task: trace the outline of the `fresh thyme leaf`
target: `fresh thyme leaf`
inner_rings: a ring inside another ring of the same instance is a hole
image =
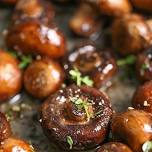
[[[141,69],[144,70],[145,70],[149,68],[149,65],[145,63],[143,65],[142,63]]]
[[[71,150],[73,146],[73,138],[72,140],[71,136],[67,136],[67,143],[69,144],[70,148]]]
[[[23,69],[27,67],[32,61],[32,57],[29,55],[26,56],[24,55],[21,56],[21,61],[19,65],[20,68]]]
[[[71,100],[77,107],[77,108],[81,110],[82,108],[85,112],[88,120],[89,118],[90,120],[91,114],[89,113],[89,109],[90,103],[86,102],[88,101],[83,100],[80,98],[72,98]]]
[[[134,55],[130,55],[126,57],[126,58],[118,60],[117,63],[118,67],[119,66],[131,65],[134,64],[136,60],[136,56]]]
[[[17,58],[18,57],[17,52],[13,51],[8,51],[13,57]]]
[[[102,114],[103,110],[99,110],[99,111],[95,113],[95,115],[96,117]]]
[[[69,71],[69,73],[71,76],[72,80],[76,81],[76,83],[79,87],[80,86],[83,84],[88,85],[86,86],[91,86],[92,87],[93,86],[93,82],[90,78],[89,76],[85,76],[83,77],[79,70],[75,67],[74,68],[74,69]]]
[[[152,150],[152,141],[147,141],[143,144],[142,148],[143,152],[151,152]]]

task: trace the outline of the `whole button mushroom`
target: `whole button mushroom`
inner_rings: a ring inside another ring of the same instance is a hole
[[[14,96],[20,91],[22,84],[22,73],[20,69],[19,68],[17,59],[15,58],[5,51],[0,49],[0,102],[1,102],[5,101]]]
[[[109,129],[109,124],[113,111],[110,104],[109,100],[107,96],[101,92],[93,88],[85,86],[78,87],[78,86],[73,85],[59,91],[55,94],[47,99],[42,106],[41,111],[41,123],[44,131],[47,136],[50,140],[52,142],[59,146],[61,149],[68,150],[82,150],[89,149],[95,147],[105,140]]]
[[[117,71],[117,67],[115,58],[114,57],[110,51],[105,49],[103,51],[97,48],[94,44],[90,43],[85,43],[87,44],[79,44],[81,45],[77,47],[71,52],[66,56],[63,62],[64,68],[67,74],[67,79],[69,80],[73,80],[73,76],[75,76],[70,72],[73,71],[78,74],[78,70],[84,79],[87,75],[93,83],[92,87],[93,86],[96,86],[94,87],[99,88],[103,85],[115,75]]]
[[[97,152],[133,152],[128,146],[122,143],[118,142],[108,142],[110,143],[103,144],[99,149]]]
[[[6,139],[11,136],[12,132],[11,134],[11,131],[10,125],[6,118],[4,114],[0,112],[0,143],[4,141]]]
[[[32,21],[22,21],[22,23],[14,25],[14,26],[10,28],[6,37],[6,43],[8,47],[13,49],[17,51],[20,51],[25,54],[31,53],[32,54],[38,54],[46,56],[53,58],[58,58],[62,57],[65,53],[66,46],[65,41],[65,39],[62,33],[58,28],[51,25],[48,25],[35,20],[30,20]]]
[[[24,77],[24,86],[28,93],[37,98],[42,99],[47,97],[51,94],[58,90],[61,86],[64,79],[64,72],[58,63],[48,58],[42,58],[42,59],[35,61],[29,65],[29,67],[25,70]]]
[[[34,152],[34,151],[33,147],[24,141],[19,139],[11,138],[9,138],[5,140],[1,143],[0,147],[0,151],[3,152]]]
[[[132,103],[133,107],[137,109],[141,109],[146,111],[152,113],[152,90],[151,92],[152,88],[152,81],[149,81],[147,82],[141,86],[139,86],[134,94],[132,101]]]
[[[135,152],[143,152],[142,149],[145,142],[152,140],[152,114],[146,112],[141,110],[129,110],[129,111],[118,114],[115,115],[112,120],[111,126],[112,134],[115,139],[120,141],[126,144]]]
[[[145,19],[141,16],[136,14],[129,14],[122,16],[122,17],[115,20],[112,27],[112,41],[113,47],[117,50],[123,55],[133,54],[137,54],[147,48],[151,46],[152,42],[152,33],[150,28],[148,24]]]

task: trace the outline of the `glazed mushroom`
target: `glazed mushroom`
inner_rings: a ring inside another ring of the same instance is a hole
[[[34,152],[34,151],[33,147],[24,141],[19,139],[11,138],[9,138],[5,140],[1,143],[0,150],[2,152]]]
[[[115,20],[112,27],[112,39],[113,47],[117,50],[123,55],[133,54],[137,54],[147,48],[152,44],[152,37],[151,30],[145,19],[141,16],[136,14],[128,14],[124,16]]]
[[[95,147],[102,142],[103,142],[107,135],[109,127],[109,123],[111,116],[113,112],[108,98],[105,94],[93,88],[85,86],[78,87],[74,85],[59,91],[55,94],[47,99],[42,106],[41,111],[41,123],[45,133],[51,141],[57,145],[62,149],[67,150],[82,150],[91,148]]]
[[[24,77],[24,83],[25,89],[26,89],[28,93],[37,98],[42,99],[47,97],[51,94],[58,90],[61,86],[64,79],[64,72],[60,66],[59,64],[52,60],[47,58],[43,58],[40,60],[34,61],[34,62],[30,64],[28,68],[25,70]]]
[[[18,62],[17,59],[16,59],[8,53],[6,51],[0,50],[0,102],[1,102],[5,101],[14,96],[20,91],[22,84],[22,75],[21,71],[18,66]]]
[[[72,31],[76,34],[80,36],[89,37],[94,36],[100,33],[101,27],[101,22],[99,18],[99,13],[93,6],[88,3],[80,3],[80,4],[79,8],[76,11],[73,16],[70,20],[69,25]]]
[[[67,74],[67,77],[70,81],[72,77],[73,79],[72,75],[69,75],[70,71],[76,68],[82,75],[83,76],[89,76],[90,78],[93,82],[93,86],[99,88],[115,75],[116,71],[117,71],[117,67],[115,59],[111,53],[107,50],[104,50],[102,51],[99,49],[94,45],[90,43],[85,43],[87,44],[83,44],[75,48],[73,52],[71,52],[65,57],[64,62],[64,67]]]
[[[118,114],[115,115],[112,120],[111,126],[113,137],[117,140],[121,141],[126,144],[135,152],[142,152],[142,148],[145,143],[146,142],[151,140],[152,138],[152,114],[146,112],[141,110],[129,110],[129,111]]]
[[[142,53],[138,55],[136,65],[137,76],[140,81],[143,82],[147,81],[152,80],[152,48],[149,49]]]
[[[11,136],[11,130],[10,125],[6,118],[4,114],[0,112],[0,143],[4,141],[6,139]]]
[[[135,7],[135,8],[149,12],[152,12],[152,1],[150,0],[131,0],[131,1]]]
[[[126,145],[119,142],[111,142],[107,143],[101,146],[97,152],[132,152],[132,150]]]
[[[36,20],[40,20],[41,22],[45,22],[47,23],[53,20],[54,18],[55,12],[53,7],[51,3],[46,1],[38,0],[20,0],[16,5],[12,18],[12,24],[18,24],[23,21],[26,20],[31,20],[35,19]]]
[[[6,42],[8,47],[14,50],[19,51],[20,51],[25,54],[30,54],[28,53],[34,54],[38,54],[46,56],[53,58],[58,58],[62,57],[65,53],[66,45],[65,47],[65,39],[61,31],[56,27],[42,23],[41,22],[32,20],[33,21],[25,21],[10,28],[6,37]]]
[[[90,2],[94,4],[98,7],[102,14],[103,14],[110,16],[115,17],[124,16],[122,15],[127,14],[131,12],[132,8],[132,7],[129,0],[93,0],[95,1],[91,0],[87,0],[85,1]]]
[[[147,82],[141,86],[137,88],[136,92],[135,92],[132,100],[132,104],[134,108],[141,109],[146,111],[152,113],[152,90],[151,92],[152,88],[152,81],[149,81]]]

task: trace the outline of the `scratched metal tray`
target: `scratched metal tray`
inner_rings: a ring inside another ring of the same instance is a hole
[[[50,143],[43,133],[43,132],[39,123],[39,116],[38,112],[40,107],[41,102],[37,100],[34,99],[26,94],[24,90],[19,94],[12,99],[7,103],[5,103],[0,106],[0,110],[6,113],[6,114],[10,120],[14,136],[17,137],[24,139],[29,142],[32,143],[35,148],[37,152],[59,152],[63,151],[58,149],[57,148],[50,144]],[[105,90],[109,96],[114,109],[118,112],[126,110],[129,105],[130,107],[130,100],[137,84],[135,81],[131,81],[127,79],[126,79],[122,81],[120,78],[121,73],[112,80],[112,86],[108,89]],[[62,6],[62,8],[58,7],[56,7],[57,16],[56,21],[57,19],[57,23],[64,32],[68,40],[68,50],[70,50],[77,41],[81,41],[82,39],[73,36],[68,27],[68,22],[70,15],[74,11],[74,7],[73,6],[65,7],[67,6]],[[6,30],[9,24],[10,18],[11,16],[12,8],[8,8],[1,6],[0,7],[0,46],[1,48],[5,48],[4,37],[5,30]],[[95,41],[100,43],[100,45],[104,45],[103,44],[102,38],[103,39],[102,33],[97,40]],[[95,150],[90,151],[94,152]]]

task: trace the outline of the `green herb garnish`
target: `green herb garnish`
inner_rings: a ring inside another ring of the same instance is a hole
[[[144,70],[145,70],[149,68],[149,64],[144,63],[143,65],[142,63],[141,69]]]
[[[103,110],[99,110],[99,111],[95,113],[95,117],[96,117],[102,114]]]
[[[143,152],[148,152],[152,151],[152,141],[147,141],[143,144],[142,148]]]
[[[93,86],[93,82],[90,78],[89,76],[82,76],[82,75],[79,70],[75,67],[74,69],[69,71],[69,73],[71,76],[72,80],[74,80],[78,86],[82,86],[80,85],[84,84],[88,86],[92,86],[91,87]]]
[[[20,62],[19,63],[19,68],[23,69],[27,67],[32,61],[32,56],[30,55],[23,55],[17,52],[13,51],[8,51],[13,57],[18,58]]]
[[[136,60],[136,56],[134,55],[131,55],[127,56],[127,57],[123,59],[119,59],[117,62],[117,65],[120,66],[130,65],[134,64]]]
[[[80,98],[72,98],[71,101],[76,105],[79,110],[84,110],[86,114],[88,120],[89,118],[90,120],[91,114],[89,113],[89,109],[90,103],[86,102],[88,101],[83,100]]]
[[[72,140],[71,136],[67,136],[67,143],[69,144],[70,148],[71,149],[72,149],[73,143],[73,138]]]

